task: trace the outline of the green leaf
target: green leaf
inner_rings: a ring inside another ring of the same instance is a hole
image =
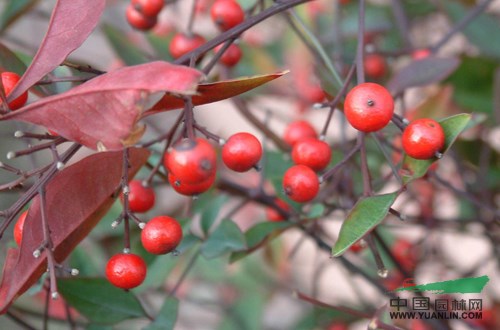
[[[4,30],[19,17],[20,17],[26,12],[32,8],[39,0],[16,0],[14,1],[8,1],[4,8],[2,13],[0,17],[0,30]]]
[[[471,114],[460,114],[443,119],[439,122],[443,129],[445,134],[445,145],[443,153],[445,153],[451,146],[457,138],[467,127],[471,118]],[[424,160],[417,160],[405,155],[403,162],[403,183],[406,184],[425,175],[428,169],[436,159]]]
[[[377,225],[385,218],[391,205],[393,204],[397,196],[396,192],[392,193],[362,198],[358,201],[349,213],[340,230],[339,236],[332,250],[332,254],[337,257],[343,254],[350,246],[356,242]]]
[[[144,330],[169,330],[173,329],[176,322],[179,305],[179,301],[173,297],[167,297],[164,302],[158,314],[155,319],[151,324],[144,328]]]
[[[147,40],[154,50],[156,54],[161,60],[168,61],[172,61],[172,57],[169,51],[168,46],[173,36],[174,35],[170,34],[167,36],[160,36],[154,33],[147,33],[146,36]]]
[[[203,244],[201,251],[202,255],[208,259],[215,258],[230,252],[244,250],[246,247],[245,238],[237,225],[232,221],[228,219],[224,219]]]
[[[21,76],[26,70],[26,66],[17,55],[13,52],[7,47],[0,42],[0,68],[4,71],[9,71],[14,72]]]
[[[484,55],[498,59],[500,59],[500,43],[492,41],[492,36],[498,36],[500,33],[500,25],[497,18],[483,13],[477,17],[463,29],[463,32],[469,41],[478,47]],[[454,23],[456,23],[463,19],[468,13],[467,9],[458,2],[454,1],[452,2],[446,1],[445,6],[449,16]]]
[[[108,281],[102,278],[78,278],[74,279],[58,279],[58,289],[66,301],[92,322],[103,324],[114,324],[127,319],[142,317],[146,316],[144,309],[134,294],[112,286]]]
[[[132,43],[123,32],[110,25],[104,24],[102,28],[105,35],[109,41],[116,54],[128,65],[135,65],[145,63],[149,61],[142,51]]]
[[[410,87],[423,86],[441,81],[447,77],[459,66],[460,62],[459,58],[445,58],[429,57],[424,59],[412,62],[398,71],[390,80],[387,84],[389,90],[394,94],[398,94]]]
[[[201,228],[206,235],[210,230],[213,224],[216,220],[218,215],[221,208],[227,201],[228,197],[224,195],[220,195],[211,200],[210,203],[206,205],[201,211]]]
[[[261,243],[265,239],[271,234],[277,231],[280,231],[287,228],[291,227],[293,224],[287,221],[281,221],[279,222],[264,222],[256,224],[245,232],[245,236],[247,244],[249,249],[254,247]]]
[[[315,203],[317,204],[312,205],[312,206],[307,215],[306,218],[312,219],[321,217],[323,214],[325,210],[325,208],[323,204]]]

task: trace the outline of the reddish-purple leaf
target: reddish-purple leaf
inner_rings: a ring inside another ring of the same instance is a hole
[[[194,69],[159,61],[119,69],[97,77],[64,93],[42,99],[19,110],[11,112],[0,118],[0,120],[18,120],[41,125],[70,140],[78,142],[90,148],[100,150],[119,150],[135,143],[142,135],[144,127],[137,124],[147,103],[149,96],[155,92],[167,92],[186,95],[195,93],[197,85],[202,73]]]
[[[282,76],[289,71],[279,72],[280,73],[239,78],[230,80],[204,84],[200,84],[198,87],[197,92],[192,98],[193,104],[198,105],[206,104],[230,98],[241,94],[256,88],[266,83]],[[146,116],[157,113],[181,108],[184,104],[182,100],[172,95],[166,94],[153,108],[145,112],[143,116]]]
[[[118,191],[122,173],[122,152],[104,152],[92,155],[66,168],[52,179],[46,186],[47,219],[51,233],[51,238],[55,248],[54,254],[57,262],[62,262],[82,239],[83,240],[113,204]],[[47,259],[45,251],[39,258],[33,258],[33,251],[40,247],[44,240],[40,209],[40,201],[38,196],[33,200],[24,225],[22,242],[20,248],[12,248],[8,250],[7,256],[4,266],[2,280],[0,284],[0,313],[4,313],[13,301],[35,283],[47,268]],[[148,159],[149,153],[146,149],[130,149],[130,166],[129,174],[132,178]]]
[[[38,81],[62,63],[68,55],[80,46],[87,38],[96,26],[105,7],[106,0],[59,0],[54,7],[47,32],[31,64],[28,68],[15,88],[9,96],[9,100],[14,99],[27,90]]]
[[[423,86],[441,81],[451,74],[458,66],[461,61],[457,58],[445,58],[429,57],[424,59],[413,61],[409,64],[401,69],[392,77],[388,83],[388,88],[393,94],[397,94],[410,87]]]

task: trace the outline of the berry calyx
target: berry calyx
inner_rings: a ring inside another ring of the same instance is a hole
[[[249,170],[253,167],[257,165],[262,156],[262,147],[260,141],[252,134],[244,132],[240,132],[231,136],[224,145],[222,149],[222,159],[225,165],[232,170],[238,172],[244,172]]]
[[[193,140],[185,138],[175,144],[165,156],[164,161],[165,166],[172,175],[182,183],[195,184],[206,180],[215,175],[216,169],[216,153],[212,145],[204,139],[200,138]]]
[[[165,254],[174,250],[178,245],[182,239],[183,235],[182,228],[178,222],[173,218],[166,216],[157,216],[147,222],[141,233],[141,242],[146,251],[153,254]]]
[[[238,45],[234,44],[231,44],[220,57],[220,62],[226,66],[228,67],[232,67],[239,63],[240,60],[243,54],[241,49]],[[217,52],[225,45],[222,44],[214,48],[214,51]]]
[[[155,201],[155,194],[154,190],[150,187],[145,187],[140,180],[133,180],[129,182],[129,185],[128,203],[130,211],[137,213],[143,213],[148,211],[154,207]],[[121,198],[123,204],[123,194]]]
[[[188,196],[198,195],[208,190],[213,184],[216,178],[215,173],[206,180],[195,183],[187,183],[180,180],[170,173],[169,172],[168,179],[170,184],[175,191],[180,194]]]
[[[136,7],[129,3],[126,10],[126,18],[128,22],[132,27],[136,29],[145,31],[151,29],[156,25],[157,21],[157,16],[147,16],[142,13],[136,9]]]
[[[128,290],[138,286],[144,281],[147,273],[147,266],[143,259],[137,255],[129,253],[121,253],[113,256],[107,263],[105,271],[108,281],[113,285],[120,288]]]
[[[13,72],[1,72],[1,77],[5,95],[8,97],[11,92],[19,81],[21,77],[17,74]],[[18,97],[12,101],[8,102],[8,105],[11,110],[16,110],[20,108],[26,104],[28,97],[28,92],[26,91]],[[2,102],[0,99],[0,105]]]
[[[312,125],[308,122],[304,120],[299,120],[291,123],[286,127],[283,138],[285,142],[292,146],[296,143],[300,141],[304,140],[308,138],[318,138],[316,131]]]
[[[283,179],[283,187],[287,196],[294,201],[299,202],[307,202],[315,198],[319,190],[319,181],[315,172],[310,168],[304,165],[294,165],[285,172]]]
[[[405,153],[409,156],[416,159],[431,159],[444,148],[445,142],[445,136],[444,131],[439,123],[434,120],[426,118],[423,118],[412,121],[405,129],[402,136],[402,143]]]
[[[285,220],[285,217],[272,207],[267,207],[266,210],[266,218],[270,221],[277,222]],[[290,210],[290,206],[284,201],[282,199],[276,198],[275,200],[275,204],[283,210],[287,212],[291,211]]]
[[[239,24],[243,22],[245,14],[239,3],[233,0],[216,0],[211,8],[211,16],[213,21],[221,31],[226,31]]]
[[[378,78],[382,78],[385,75],[386,71],[386,65],[384,57],[378,54],[368,54],[364,59],[364,63],[363,63],[365,73],[370,77],[378,79]]]
[[[14,239],[17,245],[20,246],[21,244],[23,233],[24,225],[26,217],[27,217],[28,211],[23,211],[25,212],[21,213],[14,227],[13,236],[14,234]]]
[[[177,33],[172,39],[170,43],[169,48],[170,53],[174,59],[176,59],[190,52],[204,44],[206,42],[205,38],[197,34],[188,35],[183,33]]]
[[[162,9],[164,5],[164,0],[132,0],[131,5],[139,12],[146,16],[153,17],[158,15]]]
[[[324,169],[329,164],[331,157],[331,151],[330,147],[326,142],[313,138],[308,138],[298,142],[293,146],[291,155],[293,160],[295,164],[305,165],[316,171],[320,171]]]
[[[394,99],[386,88],[376,83],[362,83],[350,90],[346,97],[344,105],[344,113],[349,123],[358,130],[364,132],[372,132],[377,131],[385,127],[391,119],[394,111]]]

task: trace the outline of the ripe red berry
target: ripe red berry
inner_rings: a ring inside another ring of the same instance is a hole
[[[129,253],[121,253],[113,256],[107,263],[105,271],[108,281],[115,286],[127,290],[139,286],[144,280],[146,276],[147,270],[146,264],[140,256]]]
[[[27,217],[28,211],[23,211],[25,212],[21,213],[14,227],[14,239],[17,245],[20,246],[21,244],[23,233],[24,225],[26,217]]]
[[[237,172],[244,172],[249,170],[257,164],[261,158],[262,154],[262,147],[260,141],[252,134],[244,132],[240,132],[231,136],[224,145],[222,149],[222,160],[227,167]]]
[[[173,218],[166,216],[157,216],[147,222],[141,233],[141,242],[146,251],[153,254],[165,254],[174,250],[178,245],[182,239],[183,235],[182,228],[178,222]]]
[[[237,45],[235,44],[231,44],[221,56],[220,58],[220,62],[226,66],[228,67],[232,67],[236,65],[240,60],[242,56],[242,52],[241,48]],[[217,52],[225,45],[222,44],[214,48],[214,51]]]
[[[183,33],[177,33],[172,39],[170,43],[169,49],[170,53],[174,59],[176,59],[197,48],[204,44],[206,42],[205,38],[197,34],[188,35]]]
[[[216,173],[216,153],[212,145],[204,139],[200,138],[193,140],[187,138],[180,141],[173,146],[165,156],[164,163],[169,172],[182,183],[194,184],[199,183],[208,179]]]
[[[141,30],[148,30],[152,28],[156,25],[157,21],[157,16],[147,16],[142,13],[135,8],[131,3],[126,10],[126,18],[129,24],[134,28]]]
[[[164,5],[164,0],[132,0],[131,5],[139,12],[146,16],[153,17],[158,15],[162,9]]]
[[[304,140],[308,138],[317,138],[317,134],[316,131],[312,125],[306,121],[300,120],[291,123],[286,127],[283,138],[285,142],[292,146],[296,143],[300,141]]]
[[[372,132],[377,131],[385,127],[391,119],[394,111],[394,102],[393,98],[387,89],[380,85],[375,83],[362,83],[350,90],[346,97],[344,108],[344,114],[351,125],[358,130],[364,132]]]
[[[1,77],[5,95],[8,97],[11,92],[20,79],[21,77],[17,74],[13,72],[1,72]],[[10,110],[16,110],[20,108],[26,104],[28,97],[28,92],[26,91],[18,97],[8,103]],[[0,105],[2,102],[0,99]]]
[[[307,202],[313,199],[317,194],[319,190],[319,181],[315,172],[310,168],[304,165],[294,165],[285,172],[283,179],[283,188],[288,197],[294,201],[299,202]]]
[[[145,187],[140,180],[133,180],[129,182],[129,192],[128,196],[129,208],[132,212],[139,213],[143,213],[149,211],[154,206],[155,202],[155,193],[153,189],[149,187]],[[123,203],[123,196],[120,197]]]
[[[360,239],[361,240],[356,241],[353,245],[350,246],[349,250],[355,253],[358,253],[364,249],[366,245],[365,242]]]
[[[440,124],[432,119],[423,118],[412,121],[405,129],[402,136],[402,143],[405,153],[409,156],[416,159],[430,159],[443,149],[445,142],[445,134]]]
[[[316,171],[320,171],[324,169],[329,163],[331,158],[331,151],[330,147],[326,142],[313,138],[309,138],[298,142],[293,146],[291,155],[293,160],[295,164],[305,165]]]
[[[386,72],[386,65],[384,57],[378,54],[368,54],[364,59],[364,68],[365,72],[369,77],[376,78],[380,78],[384,76]]]
[[[266,216],[269,221],[277,222],[282,221],[286,218],[273,208],[269,207],[266,208],[266,209]],[[284,201],[276,197],[275,201],[276,205],[280,207],[283,210],[287,212],[290,210],[290,206]]]
[[[206,180],[194,183],[187,183],[183,182],[170,173],[169,172],[168,179],[170,184],[177,193],[184,195],[191,196],[200,194],[208,190],[213,184],[216,178],[215,173]]]
[[[211,11],[211,15],[213,22],[217,25],[220,30],[224,31],[228,30],[244,21],[244,12],[239,3],[233,0],[216,0],[212,6]]]

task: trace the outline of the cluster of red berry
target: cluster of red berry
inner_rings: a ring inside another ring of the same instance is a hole
[[[11,92],[19,81],[21,76],[13,72],[2,72],[1,77],[4,93],[7,98]],[[28,92],[26,91],[18,97],[8,103],[10,110],[16,110],[20,108],[26,104],[28,97]],[[0,105],[2,102],[0,99]]]
[[[157,21],[157,17],[164,5],[164,0],[131,0],[131,1],[127,8],[126,12],[126,16],[127,20],[131,26],[137,29],[142,30],[148,30],[152,28],[156,25]]]

